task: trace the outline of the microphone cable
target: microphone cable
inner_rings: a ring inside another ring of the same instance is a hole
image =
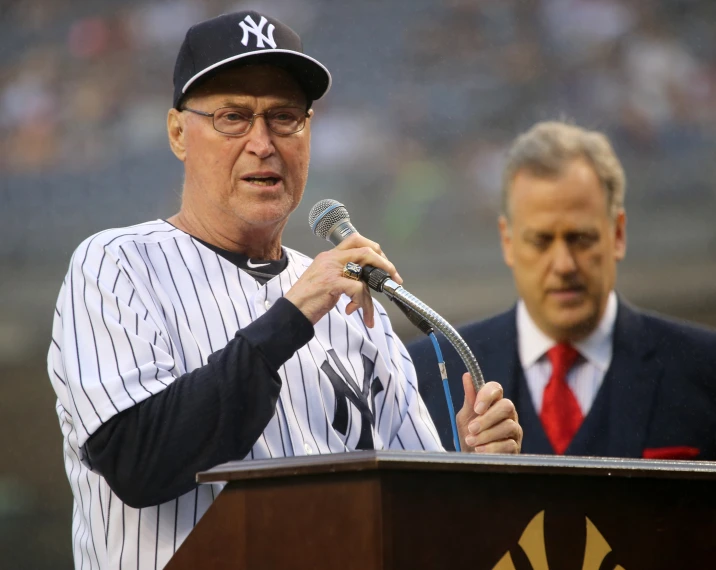
[[[438,363],[439,370],[442,382],[450,419],[455,451],[460,452],[461,450],[456,422],[456,416],[450,390],[446,366],[439,343],[432,326],[424,317],[394,297],[388,298],[403,312],[410,322],[431,339]]]
[[[436,354],[437,359],[449,413],[451,424],[454,445],[457,452],[461,452],[461,448],[457,429],[456,418],[450,390],[445,362],[436,336],[433,331],[428,335],[431,340]]]

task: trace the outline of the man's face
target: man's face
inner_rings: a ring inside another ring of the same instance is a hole
[[[519,170],[512,182],[508,207],[511,214],[511,222],[500,217],[500,232],[505,262],[512,269],[516,287],[531,317],[543,332],[557,341],[578,340],[588,335],[598,324],[615,283],[617,262],[623,258],[626,250],[625,215],[622,211],[612,220],[608,212],[606,191],[602,188],[595,172],[587,160],[577,159],[569,163],[560,176],[553,178],[540,178],[525,170]]]
[[[299,204],[306,184],[310,155],[310,119],[302,131],[289,135],[277,135],[269,129],[263,117],[256,117],[250,132],[241,136],[228,136],[215,130],[211,118],[185,112],[170,111],[170,139],[172,135],[172,113],[181,127],[181,144],[174,153],[185,163],[185,202],[197,218],[241,227],[249,231],[283,227],[289,215]],[[286,71],[270,66],[250,66],[226,70],[195,89],[183,106],[209,113],[223,107],[245,107],[258,114],[277,107],[306,107],[305,95],[293,78]]]

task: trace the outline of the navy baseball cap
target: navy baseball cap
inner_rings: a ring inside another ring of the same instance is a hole
[[[222,15],[196,24],[188,30],[177,57],[173,76],[174,88],[173,107],[178,109],[190,89],[219,70],[232,66],[248,64],[268,64],[283,68],[293,76],[304,91],[309,102],[319,99],[330,89],[331,76],[326,67],[315,59],[303,53],[302,42],[297,32],[275,19],[250,10]]]

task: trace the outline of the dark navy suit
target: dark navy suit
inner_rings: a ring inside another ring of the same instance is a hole
[[[616,457],[687,458],[716,460],[716,332],[640,311],[619,299],[614,332],[612,361],[590,410],[565,454]],[[474,353],[486,379],[501,383],[506,397],[514,401],[524,433],[522,453],[554,454],[532,403],[518,354],[515,308],[489,319],[464,326],[459,331]],[[408,345],[418,373],[420,391],[437,427],[445,449],[453,449],[449,416],[433,348],[428,338]],[[459,410],[463,402],[462,375],[466,368],[447,340],[440,338],[441,347],[446,360],[454,408]]]

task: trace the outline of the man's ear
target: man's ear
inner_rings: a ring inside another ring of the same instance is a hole
[[[513,241],[512,230],[510,223],[504,215],[500,215],[498,221],[503,258],[508,267],[512,267],[514,258],[513,255]]]
[[[184,161],[186,154],[185,136],[184,135],[185,130],[184,119],[181,112],[173,108],[169,110],[167,118],[167,128],[169,143],[172,151],[179,160]]]
[[[625,258],[627,245],[626,228],[626,212],[622,209],[617,214],[615,221],[614,231],[615,247],[615,256],[617,261],[620,261]]]
[[[313,119],[314,115],[314,109],[310,108],[307,112],[309,119]],[[310,136],[310,133],[312,124],[311,120],[306,122],[306,127]]]

